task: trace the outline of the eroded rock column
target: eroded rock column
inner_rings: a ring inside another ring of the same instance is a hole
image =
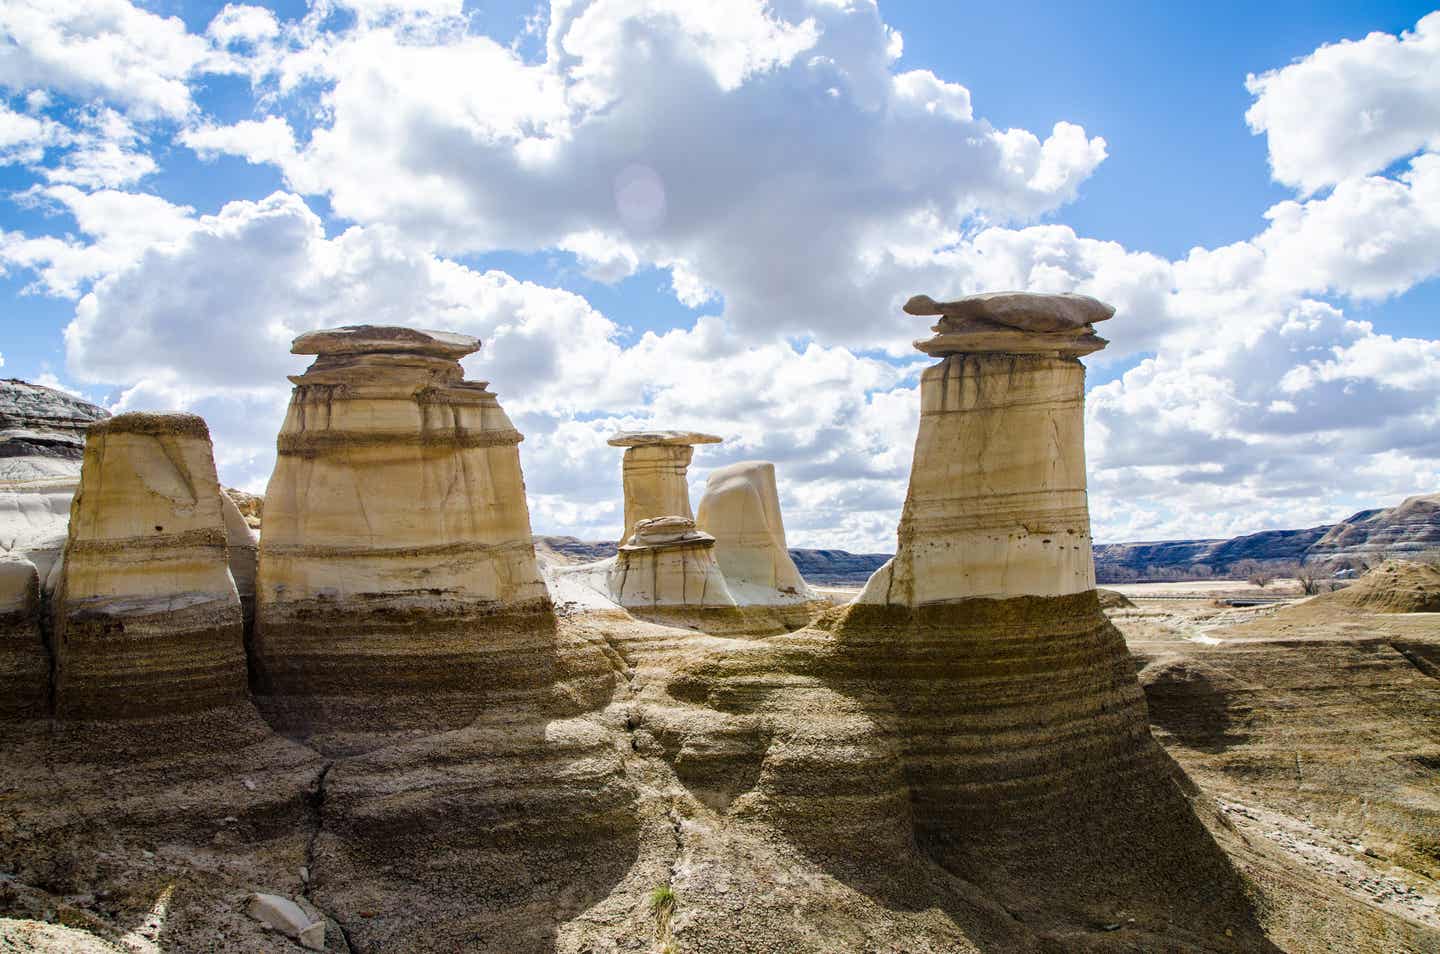
[[[922,373],[920,423],[895,557],[871,577],[858,602],[914,606],[979,597],[1061,596],[1095,588],[1086,487],[1083,424],[1084,369],[1077,357],[1105,347],[1090,325],[1113,316],[1113,308],[1085,296],[1006,293],[939,303],[920,295],[905,305],[910,314],[941,315],[932,338],[915,342],[918,349],[943,360]]]
[[[781,513],[773,463],[748,460],[716,469],[708,476],[706,491],[699,504],[696,526],[715,537],[714,556],[738,605],[780,605],[807,601],[815,598],[789,555]]]
[[[615,563],[609,573],[610,591],[617,603],[629,609],[700,609],[733,608],[735,604],[714,556],[715,537],[696,529],[694,521],[684,517],[671,516],[641,520],[634,534],[619,549]]]
[[[229,568],[225,524],[208,429],[201,418],[186,414],[123,414],[89,427],[79,488],[72,503],[66,545],[54,602],[54,711],[59,719],[104,720],[190,714],[243,701],[246,681],[240,601]]]
[[[622,465],[624,495],[625,527],[620,541],[622,546],[631,538],[641,520],[672,515],[694,520],[688,493],[687,472],[696,444],[721,443],[722,437],[690,431],[661,430],[651,431],[619,432],[607,442],[612,446],[626,448]]]
[[[277,465],[267,490],[259,556],[254,650],[256,699],[280,729],[336,751],[365,747],[383,733],[409,728],[434,729],[463,725],[483,706],[548,690],[554,617],[535,559],[517,445],[522,439],[484,382],[465,382],[459,359],[481,347],[474,337],[391,327],[360,326],[309,333],[295,340],[292,351],[318,357],[296,384],[279,440]]]

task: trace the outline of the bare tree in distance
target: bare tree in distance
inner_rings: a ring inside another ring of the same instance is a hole
[[[1259,588],[1263,589],[1280,577],[1272,566],[1256,560],[1244,560],[1235,564],[1234,569],[1239,576],[1249,583]]]

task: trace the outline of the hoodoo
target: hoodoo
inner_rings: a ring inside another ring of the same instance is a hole
[[[620,541],[623,546],[635,532],[639,521],[658,517],[678,516],[693,520],[686,477],[696,444],[721,443],[722,437],[692,431],[660,430],[621,432],[609,439],[609,445],[626,448],[622,466],[625,528]]]
[[[718,468],[707,479],[706,491],[699,504],[696,526],[715,537],[714,556],[738,605],[778,605],[801,603],[815,598],[789,555],[781,513],[773,463],[760,461],[746,461]]]
[[[549,675],[536,660],[549,659],[555,619],[535,559],[517,444],[523,439],[484,382],[465,382],[459,359],[481,347],[475,337],[394,327],[359,326],[312,332],[295,339],[292,352],[318,356],[308,370],[298,377],[278,442],[278,459],[266,494],[257,583],[253,689],[262,710],[281,730],[335,751],[366,747],[383,733],[414,728],[438,729],[466,724],[482,705],[549,688]]]
[[[622,606],[633,609],[734,607],[735,603],[714,556],[715,538],[707,533],[697,531],[693,520],[684,517],[668,516],[642,520],[626,544],[620,547],[615,563],[609,572],[609,584],[612,596]]]
[[[225,524],[208,429],[201,418],[186,414],[123,414],[89,427],[79,488],[72,503],[66,547],[54,600],[55,712],[62,720],[106,720],[189,714],[243,702],[246,678],[240,601],[229,568]]]
[[[1087,499],[1083,431],[1084,368],[1076,358],[1106,346],[1091,324],[1111,318],[1115,309],[1086,296],[999,293],[941,303],[916,295],[904,307],[911,314],[941,316],[933,337],[915,343],[917,349],[943,360],[922,373],[920,424],[895,558],[871,578],[858,601],[912,606],[975,597],[1058,596],[1090,591],[1095,584]]]

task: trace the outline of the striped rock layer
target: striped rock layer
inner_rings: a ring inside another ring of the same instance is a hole
[[[478,341],[460,336],[365,326],[301,336],[294,350],[319,355],[305,374],[293,378],[294,392],[278,441],[278,460],[267,491],[257,574],[252,686],[261,708],[280,730],[336,751],[366,746],[387,732],[462,726],[484,705],[547,688],[548,675],[526,661],[553,642],[553,614],[534,554],[517,445],[522,438],[484,383],[465,381],[457,357],[478,348]]]
[[[243,703],[246,679],[240,603],[229,568],[227,540],[209,433],[202,419],[191,415],[123,414],[89,427],[79,488],[72,503],[64,560],[53,602],[54,713],[60,719],[95,721],[183,716]]]
[[[78,484],[87,426],[110,415],[99,407],[59,391],[15,379],[0,380],[0,720],[33,718],[47,714],[51,660],[42,635],[42,593],[64,545],[71,500]]]
[[[1074,358],[1023,354],[951,354],[921,374],[921,415],[908,492],[899,528],[896,557],[871,577],[859,602],[909,606],[975,597],[1058,596],[1086,592],[1095,586],[1086,486],[1083,429],[1084,367]]]

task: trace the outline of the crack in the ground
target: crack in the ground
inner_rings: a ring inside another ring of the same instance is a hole
[[[313,886],[316,881],[315,849],[318,838],[323,828],[323,814],[326,797],[326,780],[336,761],[328,760],[322,767],[306,800],[310,831],[305,850],[305,874],[302,892],[307,901],[338,927],[345,950],[351,954],[359,954],[360,950],[350,935],[348,927],[339,917],[319,904],[313,895]]]

